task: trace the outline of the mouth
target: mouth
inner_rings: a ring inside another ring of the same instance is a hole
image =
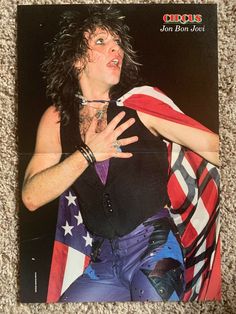
[[[120,58],[113,58],[112,60],[107,63],[108,68],[109,67],[116,68],[120,69],[122,64],[122,59]]]

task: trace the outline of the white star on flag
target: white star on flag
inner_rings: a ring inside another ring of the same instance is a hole
[[[70,226],[68,223],[68,221],[66,221],[66,225],[61,227],[65,230],[64,236],[68,234],[70,234],[72,237],[72,232],[71,231],[74,227],[75,226]]]
[[[74,215],[74,216],[77,220],[77,226],[78,226],[82,223],[83,223],[82,217],[79,211],[78,214],[79,215]]]
[[[69,195],[64,197],[68,200],[68,207],[71,203],[72,204],[76,206],[75,200],[77,197],[72,195],[70,191],[69,190]]]
[[[85,246],[91,245],[90,246],[92,245],[92,238],[90,236],[88,232],[87,233],[86,238],[84,235],[83,238],[84,238],[86,243],[85,242]]]

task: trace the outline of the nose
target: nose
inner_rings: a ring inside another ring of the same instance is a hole
[[[116,41],[112,41],[111,46],[110,48],[111,52],[118,52],[116,51],[120,52],[123,52],[123,50],[120,46]]]

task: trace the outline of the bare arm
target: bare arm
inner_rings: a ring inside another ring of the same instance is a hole
[[[71,185],[74,181],[87,167],[87,162],[79,152],[75,153],[62,162],[60,164],[59,162],[61,155],[60,130],[59,115],[54,107],[49,107],[42,117],[38,127],[35,151],[33,156],[26,170],[22,194],[23,201],[27,208],[32,211],[56,198]]]
[[[160,134],[167,139],[181,145],[186,147],[195,152],[210,162],[216,165],[219,165],[219,138],[217,134],[204,131],[191,127],[183,125],[163,119],[146,114],[138,111],[138,116],[143,123],[152,133],[156,134]]]
[[[62,151],[60,140],[60,131],[59,114],[52,105],[46,111],[42,117],[38,128],[35,151],[33,156],[26,170],[22,193],[22,199],[25,205],[29,210],[33,211],[56,198],[66,190],[84,171],[88,167],[88,163],[79,151],[75,152],[63,161],[59,162],[61,157]],[[128,158],[133,155],[129,153],[117,153],[112,145],[115,139],[126,129],[134,123],[134,119],[130,119],[116,128],[117,125],[124,116],[124,113],[120,113],[112,120],[104,131],[100,133],[95,133],[95,130],[97,121],[94,119],[86,135],[86,143],[93,152],[97,161],[104,160],[113,157],[124,158]],[[130,137],[132,138],[122,139],[122,145],[127,145],[133,142],[137,141],[137,137]]]

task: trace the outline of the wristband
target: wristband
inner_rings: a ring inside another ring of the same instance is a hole
[[[82,144],[84,145],[76,148],[81,152],[81,153],[88,163],[90,165],[94,164],[96,161],[95,157],[93,153],[90,149],[86,144]]]
[[[96,159],[93,153],[89,147],[84,143],[83,142],[82,147],[86,152],[90,158],[91,160],[91,162],[92,164],[96,162]]]

